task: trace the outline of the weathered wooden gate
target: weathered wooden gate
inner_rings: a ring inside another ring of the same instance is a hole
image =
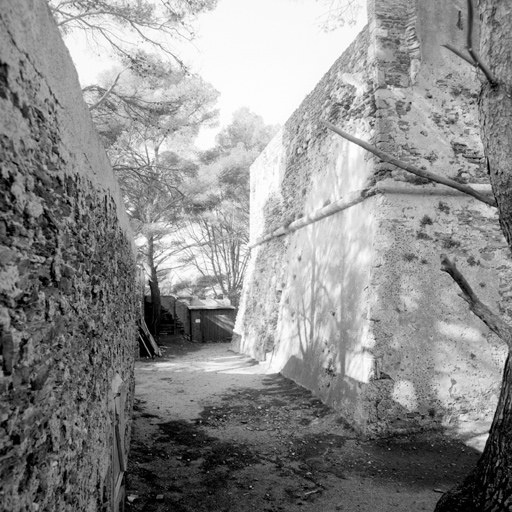
[[[216,341],[230,341],[233,333],[234,323],[236,316],[236,309],[232,307],[226,306],[219,308],[203,308],[199,306],[190,306],[191,337],[193,341],[197,342]]]

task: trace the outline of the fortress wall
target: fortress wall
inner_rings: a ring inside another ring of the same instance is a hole
[[[347,119],[360,136],[368,139],[371,135],[372,125],[368,122],[374,109],[373,96],[370,92],[366,67],[367,32],[363,32],[345,55],[341,57],[256,161],[251,172],[251,241],[255,240],[264,233],[301,218],[306,214],[336,200],[347,191],[358,190],[371,172],[370,161],[362,151],[340,139],[330,137],[326,129],[318,129],[319,117],[336,123],[339,119]],[[245,332],[242,338],[234,336],[237,347],[261,359],[276,349],[277,325],[282,306],[288,299],[288,288],[293,280],[299,295],[312,284],[306,274],[293,277],[297,270],[290,274],[290,265],[309,264],[312,239],[299,230],[294,237],[277,238],[253,250],[248,276],[249,280],[243,296],[237,327]],[[325,238],[324,253],[318,259],[321,269],[314,268],[323,275],[330,273],[331,263],[326,255],[337,253],[340,247],[339,229],[328,220],[321,221],[329,226],[331,236]],[[342,76],[348,69],[352,72],[344,81]],[[358,90],[347,81],[361,83]],[[308,252],[300,264],[299,253]],[[368,210],[364,215],[372,215]]]
[[[511,264],[508,248],[500,230],[495,209],[441,186],[430,183],[384,163],[376,163],[378,186],[383,192],[376,221],[375,256],[370,286],[373,347],[375,374],[363,393],[368,396],[365,417],[375,431],[396,432],[439,425],[450,427],[465,423],[476,425],[489,419],[494,412],[505,353],[504,347],[468,309],[451,278],[440,271],[440,254],[447,254],[473,285],[482,299],[496,310],[508,311],[511,300],[502,292],[509,289]],[[369,15],[378,72],[376,80],[376,146],[416,166],[484,190],[489,188],[478,124],[477,102],[479,83],[475,71],[440,45],[448,42],[462,50],[465,45],[465,6],[440,2],[422,3],[375,1]]]
[[[485,189],[488,184],[478,129],[477,102],[478,81],[475,72],[439,45],[446,42],[464,47],[464,7],[438,0],[427,5],[403,0],[370,0],[368,26],[337,61],[251,168],[251,239],[253,247],[232,347],[261,360],[271,360],[274,367],[339,410],[355,427],[373,436],[442,426],[460,428],[465,421],[474,426],[492,417],[506,349],[469,310],[449,277],[440,271],[440,253],[452,256],[486,303],[506,314],[510,309],[510,257],[493,208],[443,186],[432,184],[382,162],[327,130],[318,122],[323,118],[401,159],[437,173]],[[358,190],[370,187],[376,194],[353,206],[293,232],[289,230],[303,217]],[[278,229],[280,235],[259,244],[263,236]]]
[[[114,423],[119,420],[119,445],[127,449],[134,382],[133,367],[137,342],[136,335],[137,303],[134,250],[129,225],[114,175],[93,127],[89,112],[83,101],[76,71],[44,0],[0,0],[0,192],[0,325],[1,347],[0,396],[0,478],[2,509],[13,512],[42,510],[91,511],[112,509],[114,477],[119,476],[119,463],[115,459]]]

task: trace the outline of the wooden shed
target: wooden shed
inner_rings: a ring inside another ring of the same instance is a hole
[[[211,342],[230,341],[232,337],[235,319],[236,319],[236,308],[223,302],[212,299],[195,299],[188,304],[187,307],[189,314],[189,324],[191,340],[195,342]]]

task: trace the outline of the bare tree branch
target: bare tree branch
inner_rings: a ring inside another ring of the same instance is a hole
[[[463,54],[463,53],[453,46],[449,44],[442,44],[441,46],[446,48],[453,52],[456,55],[467,62],[471,65],[474,66],[476,65],[475,61],[471,58]]]
[[[109,88],[101,97],[97,102],[89,106],[89,110],[91,111],[99,107],[108,97],[112,92],[116,85],[122,73],[127,69],[129,68],[124,69],[118,73],[113,82]]]
[[[489,69],[483,62],[477,53],[473,48],[473,40],[474,12],[473,0],[467,0],[468,16],[467,45],[466,47],[470,56],[468,57],[450,44],[446,44],[440,45],[452,51],[456,55],[470,64],[478,68],[483,72],[489,83],[493,85],[496,84],[496,79]]]
[[[321,0],[327,6],[327,11],[320,17],[320,25],[323,31],[329,32],[346,25],[354,25],[356,21],[361,8],[361,2],[358,0]]]
[[[396,166],[408,172],[435,182],[448,186],[473,197],[491,206],[496,207],[497,205],[494,198],[481,193],[468,186],[430,172],[418,168],[410,164],[403,162],[380,150],[368,143],[358,138],[351,135],[330,123],[326,121],[320,120],[322,124],[342,137],[370,152],[386,162]]]
[[[487,79],[491,84],[496,84],[496,79],[492,74],[487,66],[483,63],[481,59],[477,53],[473,48],[473,44],[472,37],[473,33],[474,17],[474,9],[473,0],[467,0],[468,16],[467,46],[468,51],[474,62],[477,67],[483,72]]]
[[[181,5],[169,2],[162,2],[142,3],[135,0],[116,1],[112,0],[82,0],[66,1],[48,0],[48,4],[60,29],[65,33],[78,30],[82,30],[92,36],[97,35],[106,42],[120,55],[130,59],[136,57],[139,42],[150,45],[172,57],[184,69],[184,64],[173,50],[173,41],[183,39],[189,41],[194,37],[193,25],[189,22],[200,12],[213,9],[215,1],[198,4],[186,1]],[[128,33],[132,37],[125,37]],[[93,37],[96,42],[101,43]]]
[[[512,327],[504,321],[487,306],[480,301],[467,281],[454,264],[445,254],[441,254],[441,270],[449,274],[461,290],[460,297],[468,303],[471,310],[478,317],[512,349]]]

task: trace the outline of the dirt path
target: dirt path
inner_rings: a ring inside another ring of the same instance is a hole
[[[136,364],[136,406],[127,481],[127,511],[189,512],[304,511],[412,512],[433,509],[442,492],[461,479],[476,462],[478,453],[457,441],[430,434],[375,441],[361,441],[339,416],[302,388],[244,356],[231,352],[228,344],[195,344],[169,338],[164,343],[164,358],[141,361]]]

